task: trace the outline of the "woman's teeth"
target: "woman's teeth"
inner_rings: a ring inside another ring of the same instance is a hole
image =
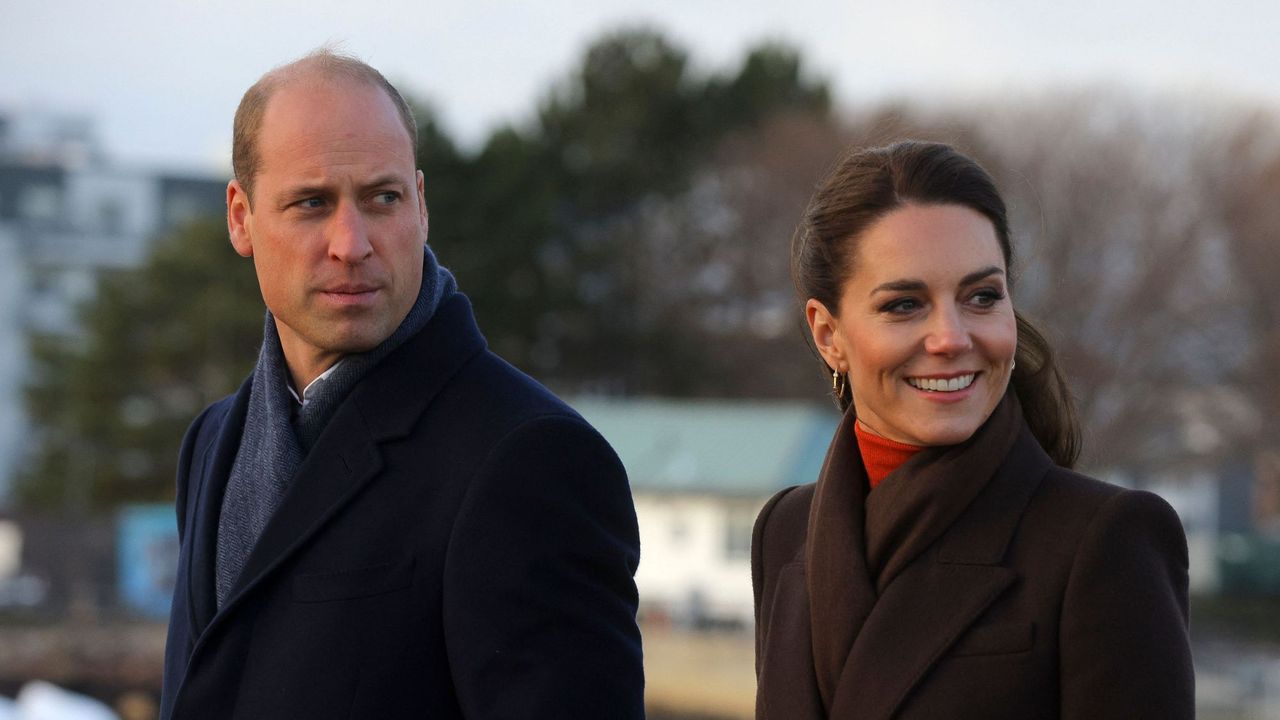
[[[933,392],[953,392],[967,388],[973,383],[977,373],[971,373],[947,379],[937,378],[907,378],[906,381],[914,387],[923,390]]]

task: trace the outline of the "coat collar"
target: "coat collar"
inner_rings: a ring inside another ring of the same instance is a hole
[[[474,321],[469,301],[460,292],[442,304],[423,330],[383,360],[365,379],[360,382],[337,410],[297,472],[278,507],[264,529],[221,610],[214,612],[213,563],[222,494],[237,450],[247,407],[249,381],[240,389],[217,440],[210,461],[203,464],[201,477],[193,478],[199,493],[197,545],[192,551],[191,593],[196,634],[204,640],[272,571],[301,548],[334,515],[339,512],[383,467],[380,444],[407,436],[427,405],[456,372],[486,346]]]
[[[1024,424],[1014,445],[984,489],[939,539],[933,550],[909,565],[884,589],[848,656],[830,714],[832,718],[858,717],[870,720],[887,720],[950,647],[1017,578],[1017,573],[1002,564],[1024,510],[1052,463]]]
[[[183,548],[183,562],[188,569],[189,606],[193,631],[190,637],[197,637],[200,630],[207,626],[216,612],[215,573],[214,560],[216,549],[218,521],[226,481],[232,468],[246,418],[252,378],[245,380],[233,398],[230,408],[220,420],[220,428],[211,445],[207,447],[188,480],[196,505],[190,540]]]
[[[827,717],[884,720],[892,716],[910,692],[957,639],[1016,581],[1016,572],[1001,565],[1025,507],[1052,463],[1020,420],[1013,443],[984,486],[938,534],[925,551],[893,570],[893,576],[883,583],[842,662]],[[840,476],[844,483],[856,483],[862,478],[855,443],[838,434],[823,470],[823,478]],[[875,594],[865,560],[857,557],[866,547],[860,546],[851,561],[847,548],[843,562],[851,565],[862,582],[846,583],[843,591]],[[778,588],[787,593],[809,594],[806,605],[816,600],[808,591],[818,577]],[[809,556],[822,550],[814,546],[813,525],[804,552]],[[861,502],[848,521],[860,528]],[[810,518],[823,511],[816,496]],[[789,663],[810,659],[794,657],[772,659]],[[810,636],[809,617],[805,617],[805,634]],[[823,627],[818,634],[829,634],[834,628]],[[806,642],[802,652],[813,652]]]

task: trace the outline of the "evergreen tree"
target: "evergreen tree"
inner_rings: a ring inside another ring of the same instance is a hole
[[[184,430],[203,406],[235,390],[253,365],[261,336],[263,307],[251,264],[231,250],[223,219],[208,219],[184,226],[156,244],[152,256],[142,268],[102,275],[96,298],[82,309],[82,335],[74,337],[42,335],[32,338],[34,368],[27,392],[27,408],[37,440],[14,489],[17,502],[26,507],[86,511],[130,502],[172,499],[176,454]]]

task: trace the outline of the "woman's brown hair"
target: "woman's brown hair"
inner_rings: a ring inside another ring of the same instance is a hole
[[[835,314],[845,280],[850,276],[856,243],[864,231],[888,213],[908,203],[962,205],[980,213],[991,221],[1005,262],[1011,292],[1014,283],[1012,249],[1006,207],[988,173],[978,163],[945,144],[907,140],[883,147],[856,150],[843,159],[815,191],[792,242],[791,274],[802,299],[815,298]],[[1071,468],[1080,453],[1080,431],[1067,385],[1046,337],[1015,310],[1018,340],[1011,382],[1032,433],[1057,464]],[[843,411],[853,402],[847,383],[837,402]]]

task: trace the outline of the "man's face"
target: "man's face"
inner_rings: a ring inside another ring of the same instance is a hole
[[[411,142],[391,99],[381,89],[352,81],[302,78],[278,89],[268,102],[258,138],[260,162],[253,184],[253,204],[235,180],[228,186],[228,220],[232,243],[239,254],[253,258],[264,301],[274,317],[294,382],[308,382],[343,355],[371,349],[390,336],[416,301],[422,278],[423,247],[428,233],[422,172],[417,171]]]

